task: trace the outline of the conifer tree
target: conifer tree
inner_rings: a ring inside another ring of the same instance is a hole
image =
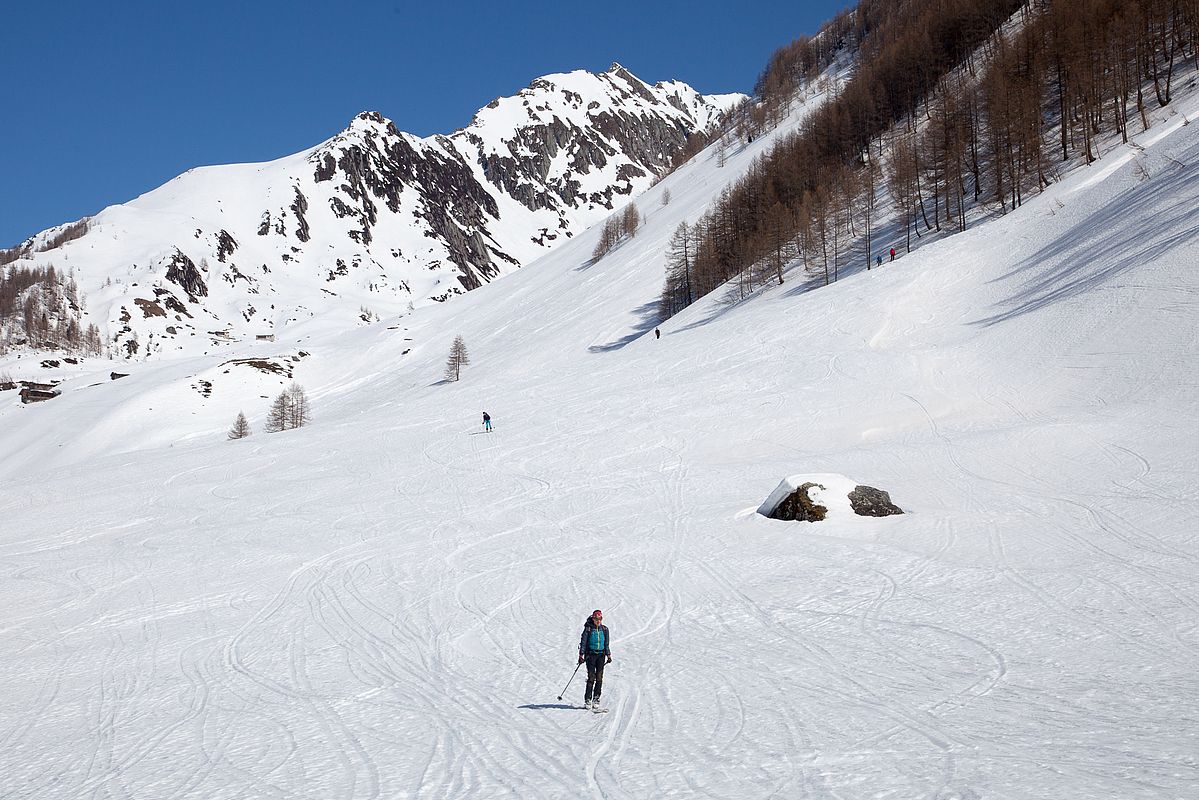
[[[660,302],[660,313],[663,318],[668,318],[690,305],[695,299],[692,283],[692,229],[685,220],[678,225],[668,242],[665,283]]]
[[[304,390],[297,382],[293,382],[286,391],[287,401],[287,427],[291,429],[302,427],[311,420],[309,404]]]
[[[612,216],[606,220],[601,231],[601,235],[592,254],[593,261],[598,261],[615,247],[619,242],[622,236],[623,222],[623,217]]]
[[[302,427],[311,420],[309,403],[302,387],[294,381],[288,388],[283,391],[275,398],[269,411],[264,429],[269,433],[278,432]]]
[[[268,414],[264,429],[268,433],[280,432],[287,429],[287,425],[289,417],[289,402],[286,390],[280,393],[273,402]]]
[[[235,440],[248,437],[252,432],[248,422],[243,412],[239,412],[233,427],[228,433],[229,440]]]
[[[641,223],[641,216],[634,202],[627,205],[622,213],[620,226],[622,236],[629,238],[634,237]]]
[[[459,380],[462,368],[471,362],[463,339],[460,335],[455,337],[447,363],[446,368],[445,376],[448,381],[455,381]]]

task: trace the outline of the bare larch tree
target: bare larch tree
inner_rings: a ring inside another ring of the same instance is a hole
[[[248,437],[252,432],[248,422],[243,412],[239,412],[235,422],[228,434],[229,440],[235,440]]]
[[[448,381],[455,381],[459,380],[462,368],[471,362],[463,339],[460,335],[455,337],[451,349],[446,368],[445,376]]]

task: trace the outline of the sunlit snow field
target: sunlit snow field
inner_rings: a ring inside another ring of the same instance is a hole
[[[710,151],[638,200],[648,222],[636,238],[593,265],[594,230],[517,273],[451,303],[335,337],[316,319],[273,347],[310,352],[295,374],[313,400],[312,426],[272,436],[259,432],[274,386],[219,384],[206,404],[188,386],[221,359],[142,364],[124,381],[78,378],[58,400],[22,408],[11,392],[0,395],[0,664],[0,798],[974,798],[1185,798],[1199,796],[1199,540],[1197,533],[1199,126],[1183,124],[1184,106],[1141,143],[1075,172],[1015,213],[813,292],[800,292],[799,275],[734,307],[710,298],[652,332],[665,241],[680,219],[692,220],[767,140],[718,169]],[[832,473],[885,489],[908,514],[879,520],[836,516],[821,524],[768,521],[754,511],[786,475]],[[560,703],[585,615],[599,606],[613,635],[602,716],[584,713],[578,677]],[[473,360],[458,384],[440,380],[453,335],[463,335]],[[223,437],[241,407],[258,433],[237,443]]]

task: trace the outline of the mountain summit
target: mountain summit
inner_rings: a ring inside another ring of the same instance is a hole
[[[86,232],[76,239],[47,248],[53,237],[42,233],[23,244],[22,265],[70,269],[88,298],[86,323],[96,323],[106,339],[127,354],[203,349],[215,341],[270,333],[326,309],[344,307],[348,324],[377,312],[394,313],[428,300],[442,301],[522,266],[605,216],[651,185],[692,133],[709,129],[742,95],[704,96],[680,81],[646,84],[617,63],[601,74],[577,71],[540,77],[514,96],[494,99],[458,132],[422,138],[405,133],[377,111],[362,112],[341,132],[310,150],[270,162],[195,168],[126,204],[112,206],[86,221]]]

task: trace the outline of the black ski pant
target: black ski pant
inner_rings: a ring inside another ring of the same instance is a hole
[[[601,698],[604,667],[606,662],[606,656],[601,652],[599,653],[586,653],[585,660],[587,671],[587,679],[585,693],[585,702],[593,700],[597,701]]]

